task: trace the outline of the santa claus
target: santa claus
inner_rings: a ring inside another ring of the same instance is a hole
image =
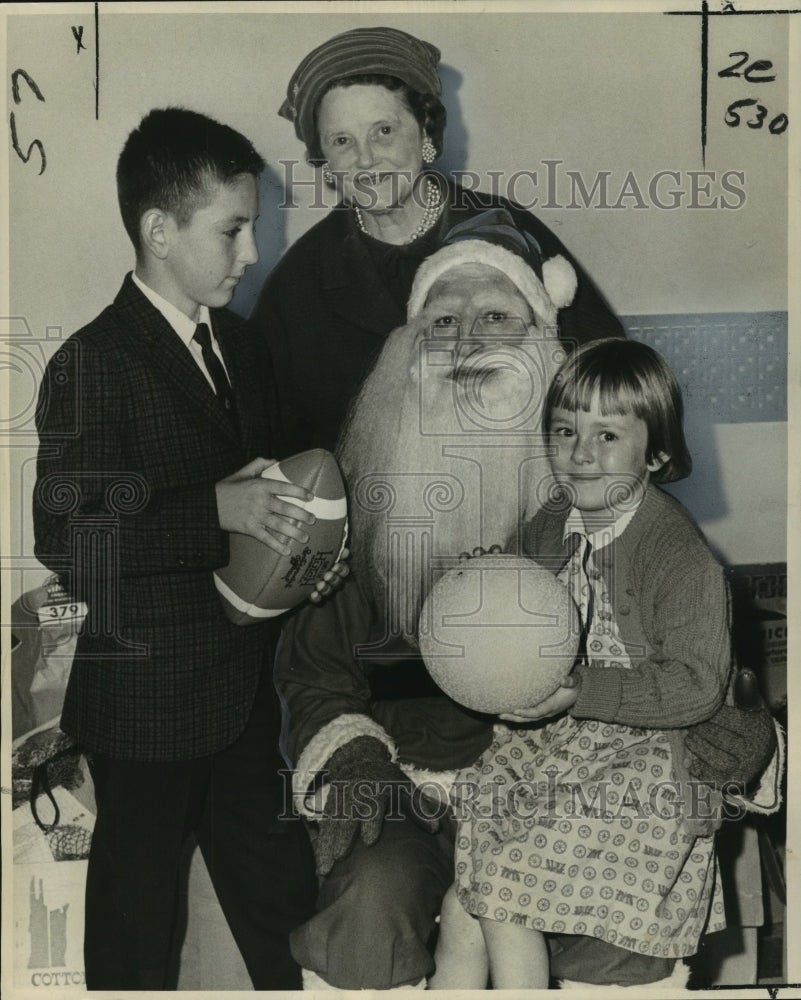
[[[545,501],[551,479],[540,423],[542,401],[549,382],[570,347],[558,338],[558,311],[572,299],[576,281],[570,265],[562,257],[542,261],[538,246],[501,210],[493,210],[452,231],[443,246],[418,269],[408,306],[408,323],[390,336],[350,415],[338,454],[349,487],[353,573],[323,608],[299,609],[285,625],[275,677],[285,709],[283,751],[294,769],[293,786],[297,806],[309,820],[321,880],[317,915],[293,934],[292,952],[317,986],[382,989],[423,983],[432,970],[431,942],[442,897],[454,878],[453,845],[454,823],[448,808],[448,777],[477,759],[491,740],[494,719],[458,705],[435,686],[420,658],[417,635],[421,605],[435,580],[474,550],[516,550],[519,527]],[[581,980],[583,968],[603,960],[582,950],[603,948],[603,942],[574,938],[559,943],[552,956],[553,975]],[[642,982],[657,980],[671,971],[654,967],[642,972]]]

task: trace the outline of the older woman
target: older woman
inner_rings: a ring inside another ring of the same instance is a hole
[[[560,337],[574,341],[622,334],[621,325],[575,260],[542,221],[508,201],[465,190],[428,168],[442,151],[446,116],[437,69],[440,53],[434,46],[394,28],[359,28],[334,37],[308,54],[293,74],[280,114],[294,123],[297,136],[306,145],[309,162],[319,165],[342,201],[290,249],[269,277],[252,317],[270,340],[286,429],[293,450],[314,446],[333,447],[350,403],[391,330],[403,323],[413,278],[422,260],[434,251],[454,226],[493,207],[505,207],[518,227],[545,258],[560,254],[570,260],[579,280],[574,302],[561,313]]]

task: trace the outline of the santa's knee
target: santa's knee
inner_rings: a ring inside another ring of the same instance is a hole
[[[632,951],[592,936],[552,934],[548,938],[552,977],[559,982],[560,988],[640,988],[644,986],[685,988],[688,976],[688,968],[684,963],[673,958],[659,957]]]
[[[613,990],[627,989],[641,991],[645,986],[649,989],[680,990],[687,989],[690,971],[688,966],[682,960],[675,963],[672,973],[663,978],[642,983],[620,985],[616,983],[600,984],[564,979],[560,980],[558,984],[560,989]]]
[[[388,989],[417,983],[433,971],[430,943],[440,905],[450,874],[446,853],[429,833],[427,842],[410,830],[409,834],[387,822],[377,843],[368,847],[358,841],[350,855],[337,863],[321,885],[317,914],[292,935],[292,952],[299,964],[337,989]]]

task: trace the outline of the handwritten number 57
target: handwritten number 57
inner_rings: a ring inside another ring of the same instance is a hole
[[[21,148],[17,134],[16,115],[12,110],[9,120],[12,144],[15,151],[24,163],[29,163],[34,149],[38,149],[41,160],[39,175],[43,173],[46,167],[46,155],[43,144],[39,139],[33,140],[25,151]],[[13,101],[17,105],[21,104],[20,90],[20,78],[22,78],[39,101],[44,103],[45,99],[34,79],[23,69],[16,69],[11,76]]]

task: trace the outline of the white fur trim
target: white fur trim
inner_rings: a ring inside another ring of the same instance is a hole
[[[557,310],[563,308],[572,302],[577,289],[577,277],[572,266],[562,255],[557,255],[544,261],[542,266],[543,274],[543,283],[548,294]]]
[[[304,991],[322,990],[327,991],[339,990],[330,984],[315,972],[304,968],[302,970],[302,987]],[[395,989],[427,989],[427,980],[424,978],[417,983],[393,988]]]
[[[739,805],[747,811],[768,814],[778,812],[783,800],[781,791],[782,779],[784,774],[786,751],[786,739],[782,726],[774,719],[777,739],[777,748],[771,760],[760,778],[759,785],[751,796],[733,795],[727,795],[726,800]]]
[[[302,989],[305,991],[321,990],[332,991],[336,989],[316,973],[303,967],[302,971]]]
[[[678,961],[671,975],[665,979],[645,984],[623,987],[611,984],[600,985],[568,980],[560,980],[560,989],[582,989],[592,993],[599,989],[606,990],[633,989],[639,991],[640,995],[643,991],[658,990],[686,990],[690,971],[688,966],[683,961]]]
[[[417,788],[424,787],[428,790],[429,797],[433,798],[436,796],[441,802],[448,803],[450,799],[450,792],[457,774],[458,770],[435,771],[409,764],[399,763],[401,769]]]
[[[300,813],[310,818],[318,818],[324,805],[324,796],[312,798],[308,795],[318,773],[324,769],[327,762],[335,751],[357,737],[368,736],[376,738],[388,748],[393,762],[397,757],[397,750],[393,741],[385,729],[369,716],[357,713],[339,715],[319,730],[306,746],[300,756],[293,779],[293,791]]]
[[[573,295],[576,279],[572,266],[563,258],[549,269],[559,303],[552,301],[546,287],[520,256],[500,246],[480,240],[464,240],[443,247],[424,261],[417,271],[408,302],[407,315],[409,321],[415,318],[422,310],[431,287],[442,275],[461,264],[477,263],[492,267],[502,272],[514,283],[529,303],[540,327],[552,327],[556,325],[557,309],[572,301],[572,294],[567,298],[570,272],[573,276]]]

